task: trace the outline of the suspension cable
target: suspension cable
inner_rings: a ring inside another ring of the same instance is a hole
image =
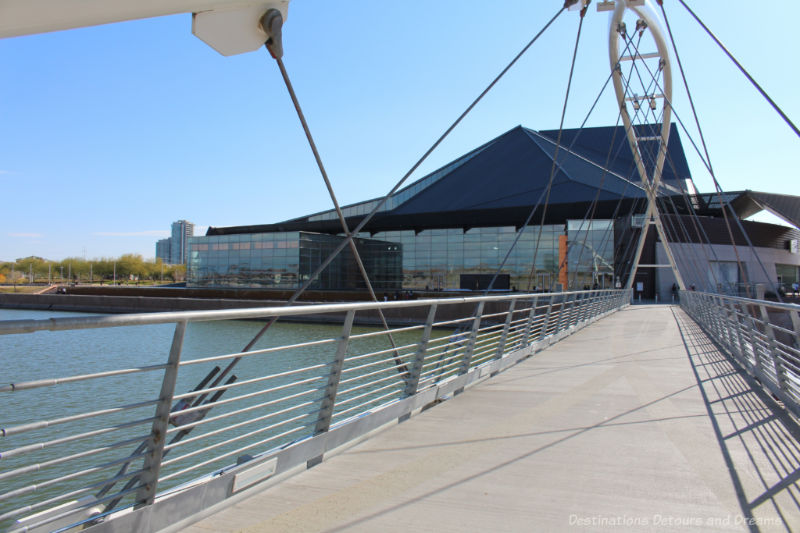
[[[351,233],[358,234],[390,198],[430,155],[449,135],[484,97],[522,56],[534,44],[565,10],[566,6],[561,8],[488,85],[445,131],[393,187],[373,208],[361,221]],[[309,277],[301,287],[296,290],[285,304],[290,306],[313,282],[316,278],[333,260],[347,244],[346,240],[337,245],[334,249]],[[273,317],[264,330],[277,319]],[[255,338],[250,346],[254,345]],[[263,333],[258,334],[259,338]]]
[[[733,234],[729,219],[727,213],[723,208],[722,213],[731,243],[736,259],[737,265],[743,279],[748,282],[748,277],[743,265]],[[707,161],[709,172],[714,176],[713,168],[711,164],[709,153],[701,130],[700,129],[701,141],[705,154],[705,161]],[[684,72],[671,31],[669,31],[671,42],[676,53],[676,57],[684,82],[686,82]],[[680,117],[665,94],[664,97],[665,101],[665,105],[670,105],[678,121],[682,124]],[[696,121],[699,125],[699,122],[693,102],[691,106]],[[720,201],[722,204],[721,189],[714,178],[715,183],[717,187],[717,191],[720,196]],[[649,70],[649,67],[643,62],[644,66]],[[666,16],[661,3],[662,12]],[[640,54],[637,48],[636,54]],[[690,102],[692,102],[691,96],[689,96]],[[688,91],[688,83],[686,86]]]
[[[715,35],[711,31],[683,0],[678,0],[707,33],[712,39],[722,50],[773,108],[790,127],[799,138],[800,136],[800,130],[756,81]],[[663,4],[663,0],[657,0],[663,12],[664,12]]]
[[[761,259],[755,250],[751,240],[741,221],[724,195],[711,165],[710,157],[691,92],[674,38],[662,0],[657,0],[661,8],[672,46],[675,52],[682,78],[691,107],[708,163],[707,167],[714,183],[720,202],[723,215],[727,225],[734,250],[737,250],[733,236],[729,226],[725,207],[727,206],[745,239],[753,255],[756,259],[767,281],[775,292],[779,301],[783,301],[775,283],[771,279]],[[796,132],[800,135],[796,127],[791,122],[733,57],[694,13],[683,1],[679,0],[692,15],[752,82]],[[745,286],[749,296],[749,286]],[[746,272],[743,278],[748,279]],[[737,251],[737,262],[739,260]]]
[[[707,167],[713,179],[720,201],[723,206],[722,211],[723,217],[734,252],[736,259],[737,265],[743,279],[747,282],[748,278],[746,271],[743,266],[727,213],[724,208],[724,200],[722,196],[722,190],[715,176],[708,152],[706,148],[705,156],[708,163]],[[682,122],[671,101],[666,95],[661,87],[657,84],[658,87],[664,95],[665,105],[669,105],[675,115],[677,120],[682,124]],[[678,57],[677,50],[675,47],[674,40],[671,41],[676,52],[676,58]],[[642,62],[645,68],[652,74],[647,64]],[[640,50],[636,49],[635,53],[641,57]],[[738,221],[738,217],[735,216],[735,212],[731,209],[734,218]],[[703,139],[702,143],[705,148],[707,145]],[[699,124],[699,120],[695,112],[695,118]],[[740,230],[746,234],[741,226],[739,222]],[[748,294],[749,296],[749,286],[746,284]],[[702,131],[700,130],[701,139],[703,138]],[[680,72],[684,73],[682,67]],[[684,84],[687,78],[684,77]],[[693,111],[696,109],[692,106]],[[688,132],[684,127],[684,131]],[[688,83],[687,86],[687,93],[688,91]],[[671,40],[672,35],[670,31]],[[689,97],[691,101],[691,95]],[[760,262],[760,258],[757,260]],[[764,269],[765,275],[766,270]],[[753,250],[754,255],[756,255]]]
[[[281,57],[276,55],[275,59],[297,114],[310,147],[335,209],[347,242],[371,298],[374,303],[378,301],[368,274],[340,206],[305,117],[284,64]],[[395,341],[391,333],[388,333],[387,337],[394,351],[393,359],[396,369],[404,376],[408,374],[408,369],[400,358]],[[377,308],[378,315],[385,330],[389,331],[389,327],[382,309]],[[267,52],[272,53],[267,46]]]
[[[679,244],[686,239],[687,244],[691,242],[687,237],[686,229],[677,213],[676,207],[672,200],[672,196],[667,194],[663,194],[656,199],[661,205],[663,225],[666,237],[670,243]],[[683,263],[693,271],[692,276],[697,279],[701,279],[700,273],[703,271],[697,260],[697,254],[695,250],[693,253],[682,254]],[[673,213],[670,213],[668,209],[668,202],[672,205]],[[679,228],[683,231],[683,239]]]
[[[536,202],[523,223],[516,232],[515,237],[504,257],[494,274],[483,294],[487,294],[491,290],[521,237],[540,205],[546,190],[543,189]],[[594,111],[598,103],[608,86],[612,78],[613,74],[612,72],[606,79],[603,85],[581,124],[567,151],[571,152],[587,122]]]
[[[581,225],[578,231],[583,231],[584,222],[588,219],[590,220],[589,227],[584,233],[584,238],[579,253],[573,278],[572,286],[577,288],[577,277],[580,266],[592,224],[601,191],[610,168],[611,163],[616,161],[625,145],[624,142],[620,144],[612,160],[611,158],[622,114],[620,109],[617,119],[607,155],[606,160],[598,187],[594,198],[583,218]],[[574,242],[569,241],[563,263],[559,265],[559,270],[569,266],[569,254],[574,245]],[[627,32],[625,36],[626,45],[621,55],[625,54],[633,43],[632,39],[628,39]],[[630,73],[625,82],[624,90],[627,92],[629,85]],[[609,229],[607,228],[600,242],[604,243]],[[609,81],[613,76],[614,72],[613,69],[609,76]],[[633,121],[631,121],[630,128],[633,128]],[[634,117],[639,114],[637,109]],[[627,127],[624,135],[628,134]],[[630,69],[633,70],[633,61]],[[641,33],[638,40],[641,41]]]
[[[699,220],[699,218],[693,204],[689,198],[686,187],[680,187],[682,198],[686,206],[699,243],[707,264],[711,265],[711,260],[706,250],[706,245],[710,249],[715,261],[719,263],[719,259],[702,224]],[[674,175],[678,175],[677,167],[671,155],[668,153],[667,158],[667,162],[672,170]],[[719,284],[713,269],[709,269],[715,284]],[[694,181],[690,174],[689,178],[694,188]],[[687,242],[692,242],[690,238]],[[702,239],[705,235],[705,241]]]
[[[489,84],[467,108],[459,116],[394,186],[373,208],[361,221],[351,233],[357,235],[382,207],[386,202],[449,135],[455,128],[499,81],[508,71],[541,36],[565,10],[566,6],[560,8],[557,12]],[[290,306],[304,293],[322,272],[348,244],[350,240],[346,239],[337,245],[334,249],[309,276],[306,280],[283,305]],[[262,329],[248,344],[243,351],[249,351],[273,323],[277,321],[277,317],[271,317]]]
[[[530,291],[532,278],[535,274],[536,260],[540,243],[554,178],[556,173],[557,163],[560,148],[564,122],[567,108],[576,60],[583,22],[589,4],[581,9],[578,29],[573,52],[572,60],[560,122],[556,145],[552,162],[551,170],[541,219],[532,263],[532,270],[529,276],[528,287],[528,291]]]

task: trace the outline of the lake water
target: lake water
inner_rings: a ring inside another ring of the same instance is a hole
[[[160,325],[36,333],[0,336],[0,385],[166,363],[175,325]],[[126,457],[149,431],[151,423],[147,422],[134,428],[121,428],[110,434],[54,445],[19,457],[1,458],[0,472],[0,516],[13,509],[100,482],[120,467],[112,462]],[[0,394],[0,429],[40,420],[51,420],[81,412],[110,408],[158,398],[163,371],[120,376],[19,392]],[[258,321],[194,322],[188,325],[181,361],[237,352],[243,348],[264,325]],[[258,377],[329,362],[337,346],[333,343],[242,359],[235,369],[239,383]],[[190,464],[240,448],[247,440],[233,438],[230,432],[220,436],[189,441],[170,457],[189,454],[212,443],[217,446],[213,451],[162,469],[162,474],[171,474],[173,478],[159,486],[164,489],[236,462],[236,454],[211,461],[201,469],[182,472]],[[85,431],[92,431],[138,419],[145,420],[153,416],[153,405],[139,409],[57,426],[58,430],[33,431],[0,439],[0,452]],[[256,442],[281,435],[280,439],[253,448],[247,453],[256,453],[307,435],[315,420],[314,408],[320,394],[297,398],[310,405],[263,423],[271,425],[295,417],[290,424],[257,434]],[[316,325],[276,322],[255,347],[260,348],[335,338],[341,334],[341,325]],[[191,391],[215,364],[205,363],[181,367],[175,393]],[[3,473],[34,461],[47,466],[47,461],[98,449],[63,466],[58,464],[3,480]],[[39,319],[87,314],[74,313],[0,309],[0,320]],[[281,397],[294,390],[288,389],[212,409],[210,416]],[[350,354],[387,349],[390,345],[384,335],[351,342]],[[260,413],[268,413],[276,406],[235,416],[203,426],[203,432],[210,432],[252,419]],[[82,468],[91,469],[100,465],[106,467],[102,473],[90,473],[62,484],[47,485],[47,481]],[[15,498],[3,499],[2,493],[33,484],[43,484],[36,492]],[[252,383],[227,392],[223,399],[263,390],[264,383]],[[418,342],[420,330],[394,336],[398,345],[411,345]],[[309,375],[315,379],[303,385],[303,390],[324,387],[324,369]],[[287,385],[305,376],[299,375],[271,381],[269,386]],[[251,425],[233,434],[237,437],[260,427]],[[354,327],[353,334],[377,331],[373,328]],[[111,450],[101,449],[113,442],[123,443]],[[0,519],[0,529],[8,525],[9,521]],[[291,404],[281,404],[280,409],[291,409]],[[443,331],[434,333],[434,337],[449,334]],[[94,493],[96,487],[80,495]]]

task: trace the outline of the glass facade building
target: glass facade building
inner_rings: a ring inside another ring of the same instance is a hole
[[[512,247],[517,234],[514,226],[472,228],[465,231],[460,228],[426,230],[416,233],[412,230],[379,232],[375,234],[375,238],[400,244],[402,248],[402,285],[404,289],[432,289],[437,290],[458,289],[462,286],[461,275],[480,274],[492,275],[500,269],[500,273],[510,277],[510,286],[523,290],[529,287],[548,288],[555,282],[558,269],[558,236],[564,233],[564,225],[543,225],[538,254],[534,253],[539,227],[529,226],[522,232],[516,245]],[[532,277],[534,256],[536,256],[536,269]]]
[[[615,242],[613,228],[614,224],[613,220],[568,220],[567,225],[568,249],[567,258],[568,266],[569,286],[574,289],[593,288],[613,288],[615,283],[614,260],[614,252]]]
[[[189,239],[190,256],[187,271],[187,285],[194,287],[228,287],[293,289],[308,280],[310,276],[344,239],[339,236],[306,232],[273,232],[269,233],[240,234],[193,237]],[[377,290],[396,290],[401,288],[401,250],[399,245],[371,239],[356,238],[356,246],[372,285]],[[348,245],[338,255],[309,288],[332,290],[365,288],[364,281]]]
[[[355,242],[375,290],[455,290],[464,287],[464,276],[501,274],[508,277],[508,288],[523,290],[555,290],[561,268],[567,267],[570,288],[587,285],[611,286],[613,282],[614,244],[612,221],[595,221],[591,224],[570,221],[565,224],[526,227],[517,240],[517,229],[512,226],[471,228],[465,231],[460,228],[390,231],[359,235]],[[344,237],[310,232],[275,232],[270,233],[218,235],[190,238],[190,259],[187,278],[189,286],[295,288],[304,282],[341,242]],[[348,246],[325,270],[311,288],[327,290],[364,288],[360,273]],[[559,250],[559,236],[568,236],[567,250]],[[558,263],[562,253],[570,258],[565,266]]]
[[[156,259],[160,259],[165,263],[170,263],[171,259],[171,238],[166,238],[157,241],[156,246]]]
[[[646,216],[647,193],[635,175],[636,161],[622,126],[539,131],[517,126],[386,197],[376,198],[340,207],[347,228],[361,227],[356,244],[376,291],[415,290],[482,290],[491,285],[495,290],[574,290],[623,286],[634,281],[645,298],[669,295],[674,280],[670,271],[654,267],[666,263],[658,257],[663,246],[652,230],[641,244],[642,255],[637,271],[632,271]],[[208,229],[207,236],[191,238],[187,279],[188,286],[298,288],[342,242],[340,215],[334,208],[274,223]],[[670,164],[664,166],[661,181],[670,199],[661,209],[670,242],[686,244],[693,253],[704,243],[730,246],[732,239],[745,245],[751,241],[730,232],[717,194],[700,194],[686,186],[691,177],[677,128],[673,127],[665,147]],[[800,232],[744,221],[754,245],[770,248],[775,260],[766,269],[782,281],[800,278],[795,268]],[[768,206],[787,220],[800,220],[800,202],[797,197],[746,191],[728,194],[726,201],[741,219]],[[360,289],[365,285],[348,246],[310,286],[321,290]],[[737,254],[724,248],[705,270],[697,270],[686,284],[709,285],[708,274],[721,286],[735,285],[747,278],[748,269],[731,263]],[[640,137],[650,135],[651,125],[638,125]],[[617,154],[610,162],[607,153]]]

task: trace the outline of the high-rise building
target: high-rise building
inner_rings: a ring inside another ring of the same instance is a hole
[[[161,259],[162,262],[167,263],[171,263],[171,238],[165,238],[157,241],[156,246],[156,251],[155,255],[156,259]]]
[[[188,260],[188,248],[189,238],[193,236],[194,232],[194,224],[185,220],[180,220],[172,223],[171,230],[171,237],[159,240],[156,244],[156,258],[161,259],[164,263],[173,264],[186,264]]]
[[[174,264],[186,264],[188,257],[188,246],[189,238],[193,236],[194,232],[194,224],[185,220],[180,220],[172,223],[170,249],[170,259],[169,263]]]

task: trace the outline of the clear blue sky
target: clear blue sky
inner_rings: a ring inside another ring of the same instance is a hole
[[[277,222],[332,207],[274,62],[264,50],[225,59],[191,35],[189,14],[39,35],[0,40],[0,261],[36,254],[51,259],[85,255],[90,258],[133,252],[153,258],[155,241],[167,235],[172,220],[187,219],[203,227]],[[560,1],[505,0],[498,2],[447,0],[419,3],[357,0],[345,3],[292,0],[284,30],[285,62],[342,205],[384,194],[559,7]],[[800,141],[702,32],[676,0],[664,0],[699,110],[717,174],[725,190],[751,189],[800,195],[796,158]],[[562,17],[415,175],[415,179],[518,124],[534,129],[557,129],[579,16],[571,11]],[[690,4],[796,123],[800,123],[797,67],[799,3],[787,0],[771,2],[769,8],[744,0],[693,0]],[[566,127],[578,127],[608,74],[607,16],[592,6],[585,21]],[[611,91],[606,93],[588,125],[614,125],[618,116]],[[701,191],[712,190],[711,179],[690,153],[690,166]],[[675,108],[690,123],[690,110],[676,78]]]

